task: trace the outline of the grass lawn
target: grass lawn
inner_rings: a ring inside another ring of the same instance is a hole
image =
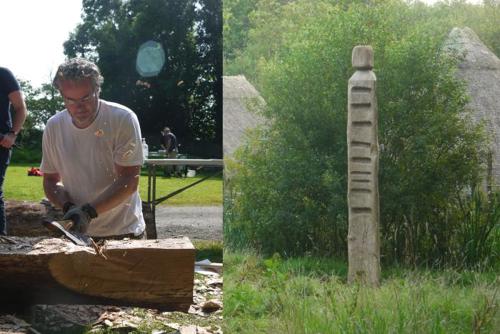
[[[11,200],[20,200],[39,201],[45,197],[42,186],[42,177],[27,176],[27,170],[33,166],[38,167],[36,164],[11,164],[7,170],[6,178],[4,186],[4,198]],[[161,203],[161,205],[222,205],[222,177],[218,176],[204,181],[197,185]],[[204,175],[198,175],[193,178],[167,178],[160,176],[157,177],[157,198],[161,197],[198,180]],[[147,173],[142,171],[140,181],[140,193],[142,200],[147,200]]]
[[[224,250],[224,314],[225,324],[224,333],[288,333],[292,334],[367,333],[497,333],[500,326],[499,305],[500,297],[498,272],[483,273],[450,271],[404,270],[400,268],[384,268],[381,288],[368,288],[346,284],[347,264],[332,259],[304,258],[284,260],[278,257],[264,259],[251,253],[234,253]]]

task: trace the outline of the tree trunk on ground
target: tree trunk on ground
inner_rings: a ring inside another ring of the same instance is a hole
[[[59,304],[57,303],[120,305],[151,307],[167,310],[180,310],[187,311],[192,302],[193,292],[195,250],[188,238],[182,238],[159,240],[135,240],[107,241],[101,249],[104,256],[97,255],[94,249],[75,245],[62,239],[51,239],[10,237],[0,239],[0,293],[2,300],[0,307],[9,309],[37,304]]]
[[[57,209],[47,202],[40,203],[34,202],[9,200],[5,202],[5,211],[7,223],[7,229],[8,235],[23,237],[54,236],[56,236],[42,225],[42,220],[58,220],[62,219],[62,211]]]

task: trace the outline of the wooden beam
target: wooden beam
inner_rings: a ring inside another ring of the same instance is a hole
[[[159,240],[133,240],[107,241],[102,248],[102,256],[97,254],[95,250],[87,247],[77,246],[65,240],[52,238],[48,239],[9,237],[0,239],[0,292],[3,301],[2,306],[27,306],[35,304],[56,304],[60,303],[118,305],[150,307],[166,310],[178,310],[187,311],[192,301],[193,293],[195,250],[188,237]]]

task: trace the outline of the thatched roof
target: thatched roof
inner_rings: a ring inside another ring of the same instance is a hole
[[[256,90],[246,79],[242,74],[237,76],[223,76],[223,150],[225,156],[230,155],[242,144],[244,136],[246,130],[254,128],[258,125],[263,123],[263,118],[258,116],[255,112],[249,110],[249,106],[258,106],[264,103],[262,98]]]
[[[454,28],[451,32],[448,39],[447,46],[455,50],[464,55],[463,61],[459,64],[458,73],[459,77],[465,80],[471,100],[469,106],[473,110],[473,114],[476,121],[485,121],[487,129],[491,136],[492,140],[492,144],[491,148],[492,156],[491,175],[496,186],[500,185],[500,60],[495,54],[484,45],[474,31],[469,28]]]

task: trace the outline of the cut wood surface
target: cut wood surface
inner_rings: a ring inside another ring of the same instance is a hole
[[[75,245],[66,240],[53,238],[47,239],[36,238],[4,237],[0,239],[0,286],[2,297],[6,297],[7,302],[1,306],[12,304],[53,304],[57,303],[123,305],[153,307],[161,309],[187,310],[192,301],[193,291],[195,250],[188,238],[178,238],[158,240],[132,240],[106,241],[101,249],[103,256],[97,254],[92,248]]]

